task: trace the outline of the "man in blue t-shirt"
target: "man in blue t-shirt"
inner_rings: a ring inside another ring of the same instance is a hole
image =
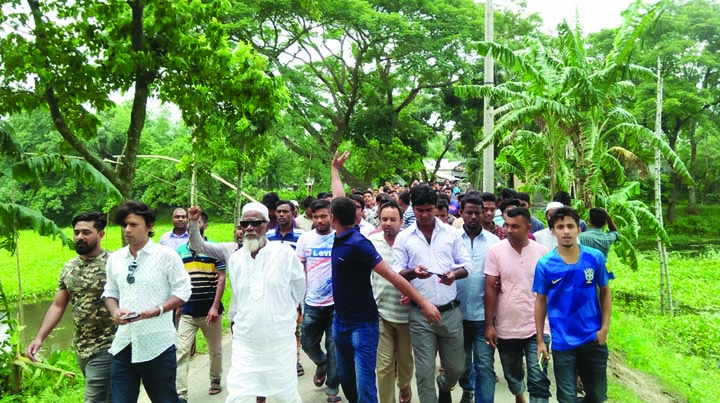
[[[374,403],[378,401],[375,373],[379,333],[379,316],[371,285],[371,274],[373,270],[393,284],[402,294],[406,295],[421,307],[423,313],[430,323],[439,324],[440,314],[436,307],[423,298],[406,280],[392,270],[376,250],[372,243],[355,228],[356,206],[350,198],[338,197],[332,203],[331,208],[333,225],[336,231],[332,252],[332,283],[335,312],[333,327],[337,357],[337,369],[343,391],[348,402]],[[337,154],[332,163],[338,159]]]
[[[552,338],[552,352],[554,356],[554,370],[557,387],[557,398],[560,403],[576,402],[576,372],[581,377],[585,390],[584,403],[598,403],[606,401],[608,348],[607,341],[612,301],[609,286],[609,277],[604,256],[600,251],[576,244],[580,231],[580,221],[578,213],[573,208],[559,208],[549,221],[549,226],[558,241],[558,247],[539,260],[534,275],[533,292],[537,293],[535,305],[535,319],[538,335],[543,335],[545,315],[549,316]],[[549,359],[548,349],[542,337],[538,337],[537,356],[543,366]]]

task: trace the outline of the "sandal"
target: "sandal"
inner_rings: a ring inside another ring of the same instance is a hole
[[[317,366],[315,373],[313,377],[313,382],[316,387],[322,387],[325,383],[327,376],[327,365]]]
[[[305,373],[305,371],[303,367],[299,361],[298,361],[296,366],[297,374],[298,377],[303,376]]]
[[[209,395],[215,395],[219,394],[222,390],[221,384],[221,380],[219,379],[215,379],[211,381],[211,385],[208,392]]]
[[[327,403],[335,403],[343,401],[341,400],[343,399],[339,396],[335,395],[336,396],[328,396],[327,399]]]
[[[400,403],[409,403],[412,399],[412,390],[410,386],[408,385],[407,387],[400,390]]]

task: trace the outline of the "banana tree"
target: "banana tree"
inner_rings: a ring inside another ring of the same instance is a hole
[[[628,225],[623,230],[624,242],[616,251],[631,267],[638,267],[634,248],[629,240],[637,238],[637,227],[642,224],[650,228],[665,241],[670,242],[666,233],[644,204],[633,200],[635,184],[626,182],[626,167],[645,163],[637,156],[642,149],[659,149],[671,169],[689,183],[694,182],[685,166],[664,140],[655,136],[622,107],[623,97],[631,95],[636,83],[654,77],[653,71],[629,63],[630,52],[634,42],[656,17],[662,4],[645,10],[638,1],[615,38],[613,49],[602,63],[585,55],[586,46],[580,28],[571,29],[565,21],[558,25],[558,35],[550,49],[537,39],[529,39],[527,49],[516,52],[495,43],[480,43],[477,50],[481,54],[491,51],[499,64],[511,72],[516,79],[497,86],[460,86],[456,92],[460,97],[480,97],[488,95],[500,106],[495,109],[498,119],[492,137],[477,145],[478,152],[496,141],[503,147],[510,147],[510,151],[499,153],[521,165],[515,172],[532,189],[542,189],[544,184],[552,193],[558,190],[573,190],[577,195],[582,209],[600,205],[621,215],[621,220]]]

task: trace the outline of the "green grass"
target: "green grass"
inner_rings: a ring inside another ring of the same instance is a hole
[[[621,384],[615,382],[611,379],[609,379],[608,388],[608,401],[612,402],[623,403],[647,403],[637,398],[633,391],[632,391],[625,386]]]
[[[717,273],[720,269],[720,252],[712,252],[701,256],[689,258],[677,254],[671,256],[669,263],[671,282],[676,313],[673,317],[661,315],[659,311],[658,276],[659,265],[656,258],[647,255],[642,257],[639,271],[633,271],[618,264],[612,256],[609,262],[615,270],[617,277],[611,284],[614,294],[614,306],[609,343],[623,353],[628,365],[657,377],[666,387],[691,402],[713,402],[720,393],[720,317]]]
[[[31,231],[21,231],[16,255],[12,256],[5,250],[0,250],[0,281],[7,296],[10,301],[16,301],[18,297],[17,258],[20,263],[20,271],[24,298],[28,300],[50,298],[56,291],[58,278],[64,263],[77,255],[75,251],[68,248],[63,248],[59,242],[38,235]],[[210,225],[207,233],[210,239],[217,241],[234,241],[234,228],[233,224],[218,223]],[[122,237],[120,227],[114,226],[108,226],[101,246],[111,251],[119,249],[122,245]],[[162,234],[173,227],[169,224],[156,224],[154,241],[158,242]],[[72,238],[72,228],[67,228],[64,232]]]

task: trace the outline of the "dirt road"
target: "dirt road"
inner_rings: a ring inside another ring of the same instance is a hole
[[[222,393],[212,396],[207,393],[209,387],[208,368],[209,364],[207,355],[196,355],[190,362],[189,389],[189,403],[220,403],[225,401],[226,393],[224,379]],[[323,389],[315,387],[312,382],[312,375],[316,367],[305,354],[301,352],[301,362],[306,371],[305,375],[299,378],[299,391],[304,403],[325,403],[326,399]],[[496,354],[495,365],[495,370],[501,380],[496,386],[496,403],[512,403],[516,400],[509,392],[506,384],[502,376],[502,370],[500,366],[499,359]],[[230,359],[231,339],[229,334],[223,337],[223,370],[226,375],[230,365]],[[462,389],[457,385],[452,392],[454,402],[459,402],[462,394]],[[151,403],[142,389],[139,403]],[[415,381],[413,381],[413,402],[420,402],[417,398]],[[552,385],[554,385],[554,378],[551,367],[549,373]],[[550,402],[558,402],[551,398]],[[269,403],[273,399],[268,399]]]

